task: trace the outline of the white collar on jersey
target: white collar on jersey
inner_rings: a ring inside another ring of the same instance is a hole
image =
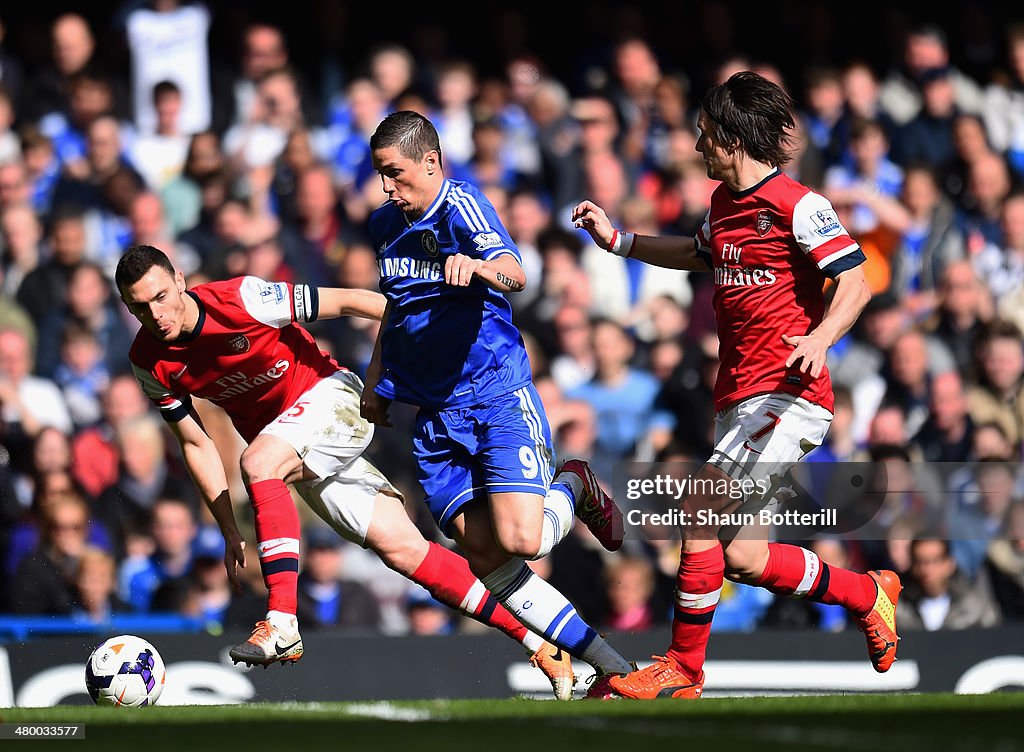
[[[445,178],[442,184],[440,191],[424,214],[413,221],[409,220],[408,216],[403,213],[403,217],[406,223],[408,229],[430,218],[444,202],[450,190],[451,184],[449,179]]]

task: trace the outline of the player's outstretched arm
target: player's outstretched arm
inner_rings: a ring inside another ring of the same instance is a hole
[[[218,524],[226,542],[225,565],[232,588],[237,594],[242,592],[235,565],[245,568],[244,542],[236,523],[230,498],[225,470],[216,446],[203,427],[194,408],[189,415],[179,421],[168,423],[171,429],[180,444],[187,469],[202,497]]]
[[[445,264],[445,283],[455,286],[468,286],[475,276],[492,288],[503,293],[523,291],[526,286],[526,275],[517,259],[509,253],[504,253],[488,261],[458,253],[447,258]]]
[[[599,247],[617,255],[634,258],[649,264],[665,268],[693,271],[710,271],[709,267],[697,253],[696,245],[692,237],[676,236],[657,237],[636,235],[618,231],[612,224],[605,211],[599,206],[590,201],[583,201],[573,209],[572,220],[576,227],[586,230]]]
[[[373,352],[365,374],[364,386],[361,397],[360,413],[363,418],[376,425],[387,427],[392,427],[388,415],[391,400],[381,396],[374,391],[383,373],[381,339],[386,328],[392,303],[388,303],[382,316]]]
[[[385,311],[386,299],[382,294],[371,290],[352,288],[334,288],[318,287],[319,304],[318,319],[330,319],[346,316],[353,316],[377,320],[381,320]]]
[[[864,275],[862,265],[838,273],[836,280],[836,289],[826,314],[818,327],[805,335],[782,334],[783,342],[795,348],[785,363],[788,368],[799,361],[801,372],[808,373],[815,378],[819,376],[826,363],[827,350],[839,340],[853,325],[872,296]]]

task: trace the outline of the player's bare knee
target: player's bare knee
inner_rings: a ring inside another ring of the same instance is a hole
[[[515,558],[530,559],[536,558],[541,547],[542,530],[533,531],[523,527],[516,526],[509,529],[497,531],[496,536],[498,544],[504,553]]]
[[[273,478],[274,465],[267,453],[259,446],[254,444],[247,447],[242,453],[240,459],[240,467],[243,479],[246,484],[250,484]]]
[[[726,575],[731,581],[749,584],[756,582],[763,573],[767,558],[767,548],[755,545],[751,545],[753,541],[735,541],[725,548],[724,555]]]

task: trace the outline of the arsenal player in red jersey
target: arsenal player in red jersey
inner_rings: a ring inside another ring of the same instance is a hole
[[[783,89],[756,73],[743,71],[709,90],[700,106],[696,149],[702,154],[709,177],[720,181],[703,224],[695,238],[636,236],[616,230],[602,208],[587,200],[574,207],[573,218],[605,250],[666,268],[714,272],[714,302],[720,345],[720,367],[715,386],[715,450],[696,475],[714,482],[697,484],[697,488],[730,488],[739,481],[768,483],[783,474],[825,438],[832,417],[833,393],[825,353],[851,328],[870,296],[861,267],[865,255],[840,222],[829,201],[780,171],[790,158],[790,136],[794,127],[793,102]],[[691,494],[682,508],[694,523],[681,529],[683,540],[670,649],[644,669],[607,678],[607,694],[633,698],[699,698],[703,688],[705,651],[724,576],[781,594],[841,605],[850,610],[867,639],[869,656],[876,671],[886,672],[896,658],[895,606],[901,587],[897,574],[886,570],[862,574],[826,565],[812,551],[753,535],[721,541],[711,512],[734,512],[726,496]],[[826,278],[834,280],[834,294],[826,308],[823,290]]]
[[[291,484],[312,509],[346,539],[375,551],[388,566],[428,589],[436,599],[515,638],[528,650],[532,663],[546,673],[559,699],[571,698],[573,675],[569,656],[527,629],[502,607],[470,571],[466,559],[424,538],[405,511],[401,494],[363,455],[375,428],[360,416],[362,380],[321,351],[302,324],[347,315],[380,319],[385,309],[385,296],[369,290],[308,287],[248,276],[202,284],[190,289],[162,251],[150,246],[128,248],[117,264],[115,280],[124,303],[142,325],[129,354],[136,377],[180,442],[186,466],[226,540],[225,566],[237,590],[237,566],[245,567],[244,542],[235,522],[223,463],[191,404],[191,396],[207,399],[224,409],[247,445],[241,456],[241,471],[253,505],[259,562],[268,591],[268,612],[248,640],[230,650],[231,658],[251,665],[298,661],[304,651],[296,619],[300,521],[287,486]]]

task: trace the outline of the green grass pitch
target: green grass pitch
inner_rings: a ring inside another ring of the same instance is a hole
[[[698,701],[578,701],[566,703],[520,699],[395,702],[256,704],[229,706],[156,707],[139,709],[70,706],[42,709],[0,709],[2,722],[85,722],[85,742],[33,740],[25,749],[59,748],[69,752],[86,749],[194,752],[201,750],[299,750],[303,752],[358,750],[521,752],[599,751],[646,752],[660,749],[713,751],[742,750],[799,752],[806,750],[873,752],[924,750],[931,752],[1024,752],[1024,693],[1000,693],[988,695],[912,694],[780,697],[708,698]],[[9,740],[4,747],[20,748]]]

